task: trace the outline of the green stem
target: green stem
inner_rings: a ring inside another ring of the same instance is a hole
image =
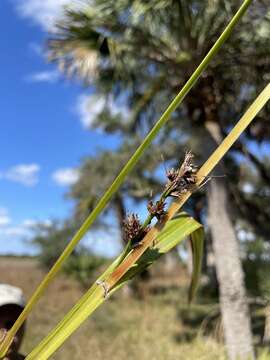
[[[149,213],[147,217],[141,227],[141,230],[139,236],[140,238],[140,236],[147,227],[148,226],[150,225],[153,219],[156,215]],[[167,188],[169,189],[164,190],[159,199],[158,202],[164,202],[169,195],[171,191],[171,188]]]
[[[151,222],[154,217],[154,215],[150,214],[149,214],[146,219],[142,225],[142,230],[145,230],[147,226],[151,224]]]
[[[125,248],[124,249],[122,254],[119,260],[118,265],[125,259],[131,250],[132,248],[131,244],[131,240],[129,240]]]
[[[87,232],[93,223],[107,205],[113,195],[118,189],[124,181],[127,175],[129,174],[145,151],[147,149],[158,134],[160,130],[166,123],[169,120],[170,116],[181,103],[185,97],[190,91],[210,62],[219,50],[228,37],[253,0],[245,0],[239,9],[218,39],[183,87],[162,115],[141,144],[105,193],[99,201],[97,205],[81,226],[56,262],[42,281],[26,305],[23,311],[13,326],[8,333],[1,346],[0,351],[0,358],[4,357],[16,333],[22,325],[34,306],[50,283],[54,278],[61,268],[64,262],[72,252],[77,244]]]

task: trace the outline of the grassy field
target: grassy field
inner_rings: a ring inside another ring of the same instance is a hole
[[[157,360],[165,359],[214,360],[225,359],[223,347],[214,339],[218,339],[217,328],[212,332],[212,337],[203,335],[202,334],[205,321],[196,324],[191,321],[189,325],[182,321],[182,314],[187,312],[186,299],[186,294],[183,288],[186,284],[186,277],[179,274],[171,279],[170,290],[153,295],[147,295],[143,301],[136,299],[127,298],[122,294],[116,295],[110,299],[73,335],[52,358],[58,360],[85,359],[106,360],[137,359],[144,360],[148,359]],[[63,316],[83,293],[79,285],[70,278],[60,275],[53,283],[39,302],[28,321],[26,334],[22,348],[22,352],[26,354],[34,347]],[[21,287],[28,298],[44,274],[34,259],[0,258],[0,282],[5,282]],[[204,316],[211,315],[212,306]]]

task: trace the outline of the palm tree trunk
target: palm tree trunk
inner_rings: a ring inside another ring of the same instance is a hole
[[[241,359],[254,359],[254,353],[253,349],[249,310],[247,303],[244,282],[244,276],[240,258],[238,243],[231,218],[230,219],[231,210],[229,207],[229,196],[225,181],[222,179],[212,179],[208,188],[208,219],[212,235],[215,258],[216,269],[219,286],[220,302],[222,316],[222,320],[224,328],[225,342],[228,354],[230,360]],[[209,122],[206,125],[208,131],[211,136],[214,148],[222,140],[220,130],[216,122]],[[216,170],[222,175],[222,165]]]

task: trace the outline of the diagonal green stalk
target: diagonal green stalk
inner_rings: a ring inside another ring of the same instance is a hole
[[[11,343],[13,338],[45,290],[61,268],[63,263],[69,256],[78,243],[86,233],[90,227],[106,206],[114,194],[124,181],[127,175],[129,174],[145,151],[150,145],[161,129],[166,123],[169,120],[170,116],[181,103],[192,88],[210,62],[226,40],[253,0],[245,0],[239,9],[215,43],[178,94],[170,104],[163,114],[148,134],[106,192],[104,194],[93,211],[86,219],[65,249],[38,287],[26,305],[23,311],[13,326],[8,333],[1,345],[0,350],[0,358],[4,357]]]

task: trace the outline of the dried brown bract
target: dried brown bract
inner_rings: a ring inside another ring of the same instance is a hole
[[[184,161],[180,168],[181,169],[176,170],[172,169],[167,172],[168,182],[166,186],[166,190],[168,190],[168,195],[178,197],[182,194],[192,189],[192,187],[196,184],[197,178],[196,179],[197,168],[192,162],[194,156],[189,150],[185,155]]]
[[[185,157],[183,163],[180,168],[180,175],[185,175],[187,173],[194,173],[194,171],[198,171],[197,170],[196,166],[193,165],[192,161],[194,157],[194,155],[190,152],[192,151],[187,151],[185,155]]]
[[[173,168],[169,170],[166,173],[166,175],[169,181],[172,182],[177,178],[179,171],[180,170],[176,170]]]

